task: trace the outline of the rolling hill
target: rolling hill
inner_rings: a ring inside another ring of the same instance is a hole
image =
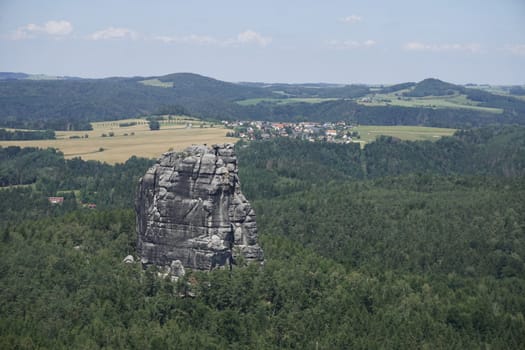
[[[116,77],[101,79],[83,79],[73,78],[36,80],[23,73],[1,73],[0,78],[0,127],[33,129],[74,130],[89,129],[92,121],[112,120],[161,113],[184,113],[206,119],[230,120],[311,121],[323,122],[343,120],[361,124],[438,126],[455,128],[493,124],[525,124],[525,101],[510,95],[498,95],[490,92],[448,83],[435,79],[426,79],[418,83],[405,83],[377,89],[364,85],[230,83],[191,73],[178,73],[155,77]],[[374,102],[365,104],[359,102],[364,98]],[[382,99],[376,104],[378,95]]]

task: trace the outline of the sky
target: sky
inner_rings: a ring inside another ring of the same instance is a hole
[[[506,85],[525,84],[525,0],[345,0],[263,0],[103,0],[0,0],[0,71],[94,78],[114,76],[156,76],[179,72],[191,72],[227,81],[243,81],[301,83],[311,82],[389,84],[420,80],[431,77],[454,83],[482,83]]]

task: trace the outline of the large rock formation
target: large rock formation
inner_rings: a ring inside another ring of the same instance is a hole
[[[136,203],[138,240],[138,251],[143,263],[167,267],[179,260],[185,268],[208,270],[218,266],[230,266],[240,255],[249,261],[263,261],[263,252],[257,242],[257,230],[254,210],[241,192],[238,174],[237,161],[233,144],[208,146],[193,146],[180,153],[166,153],[158,159],[157,163],[140,179]]]

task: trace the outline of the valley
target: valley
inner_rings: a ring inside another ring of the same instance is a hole
[[[70,1],[0,0],[0,350],[128,349],[133,350],[413,350],[525,350],[525,1],[253,1]]]

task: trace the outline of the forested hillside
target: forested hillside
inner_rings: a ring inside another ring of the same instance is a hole
[[[464,175],[502,177],[520,177],[525,175],[525,127],[488,127],[479,129],[461,130],[451,137],[444,137],[435,142],[427,141],[404,141],[391,137],[381,137],[361,150],[357,143],[348,145],[327,143],[321,144],[285,138],[279,138],[269,142],[253,142],[248,147],[241,144],[237,151],[244,166],[241,171],[244,189],[250,198],[266,197],[310,188],[312,184],[320,185],[331,181],[372,179],[413,174],[446,176],[451,175]]]
[[[138,177],[143,174],[152,161],[134,158],[115,167],[77,159],[69,161],[53,150],[1,148],[0,173],[2,177],[0,237],[0,349],[35,348],[225,349],[342,349],[399,348],[463,349],[470,348],[519,349],[525,344],[525,180],[525,128],[512,127],[466,130],[436,142],[408,142],[384,137],[360,150],[355,146],[281,139],[237,145],[242,190],[255,208],[260,237],[266,260],[264,265],[236,266],[233,271],[217,270],[207,273],[191,272],[176,283],[159,277],[153,268],[144,271],[139,264],[123,264],[122,259],[135,251],[133,196]],[[47,196],[63,193],[66,198],[62,206],[48,204]],[[80,200],[96,201],[97,209],[81,208]]]
[[[260,103],[255,106],[245,106],[245,115],[257,120],[282,121],[305,121],[334,122],[342,120],[355,124],[368,125],[419,125],[435,127],[462,128],[484,126],[494,124],[518,124],[522,125],[525,121],[522,111],[517,114],[509,114],[503,113],[499,114],[474,110],[448,108],[438,109],[423,107],[379,106],[366,106],[351,100],[341,99],[313,104],[309,103],[293,103],[281,105]]]
[[[88,122],[120,119],[173,111],[182,112],[205,119],[226,120],[307,121],[327,122],[343,120],[355,124],[378,125],[415,125],[464,128],[498,124],[525,124],[525,101],[509,95],[497,95],[489,92],[447,83],[434,79],[427,79],[417,84],[406,83],[388,87],[375,91],[364,85],[295,84],[236,84],[188,73],[177,73],[159,77],[46,80],[0,79],[0,127],[47,130],[85,130],[91,127]],[[374,96],[375,92],[386,93],[398,93],[398,98],[429,97],[445,97],[460,93],[464,98],[464,105],[435,108],[431,105],[368,105],[359,103],[358,98]],[[244,105],[238,102],[254,99],[259,103]]]
[[[5,148],[0,147],[0,224],[0,228],[10,223],[59,214],[82,208],[82,204],[95,203],[98,209],[132,208],[134,200],[134,188],[138,179],[154,161],[147,159],[133,157],[124,163],[111,166],[107,164],[93,161],[84,161],[78,158],[67,160],[63,159],[63,154],[53,149],[41,150],[32,148],[9,147]],[[64,196],[64,206],[51,206],[47,200],[47,196]]]

